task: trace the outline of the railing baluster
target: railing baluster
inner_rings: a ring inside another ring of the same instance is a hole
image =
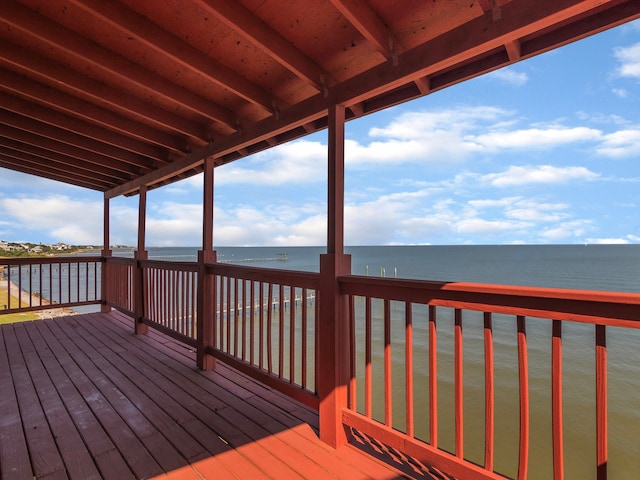
[[[455,453],[457,457],[464,458],[464,418],[463,379],[463,344],[462,321],[462,313],[461,309],[455,309],[454,318],[454,388],[455,392],[454,396],[455,410]]]
[[[28,270],[28,295],[29,301],[28,299],[29,307],[33,307],[33,294],[32,296],[33,290],[33,265],[29,265]]]
[[[384,315],[383,319],[384,323],[384,406],[385,424],[390,427],[393,427],[392,416],[393,408],[392,401],[393,397],[392,376],[391,326],[390,300],[386,299],[384,301]]]
[[[240,316],[239,311],[241,299],[240,298],[240,291],[239,284],[240,280],[236,277],[233,283],[234,287],[233,304],[234,305],[233,310],[234,313],[233,318],[233,356],[238,356],[239,348],[239,338]]]
[[[219,301],[218,302],[219,317],[218,322],[218,343],[217,347],[224,352],[224,335],[225,313],[225,287],[226,277],[220,275],[218,278]]]
[[[231,311],[232,301],[232,294],[231,294],[233,283],[231,277],[227,276],[226,279],[226,339],[226,343],[223,349],[226,353],[231,353],[232,348],[231,343],[231,329],[232,331],[231,319],[232,309]]]
[[[264,295],[264,284],[261,280],[259,283],[259,296],[260,300],[259,317],[259,368],[262,369],[264,364],[264,307],[263,303]]]
[[[247,307],[248,309],[247,300],[247,280],[242,279],[242,294],[241,292],[242,300],[242,333],[241,340],[242,344],[241,355],[243,361],[247,361],[246,349],[247,337],[246,339],[247,329]]]
[[[255,349],[255,311],[255,282],[251,279],[249,284],[250,292],[250,299],[249,322],[250,335],[249,338],[249,362],[251,365],[255,365],[254,361],[255,361],[254,349]]]
[[[348,407],[355,410],[357,407],[357,390],[356,367],[356,355],[355,310],[355,300],[354,296],[348,296],[348,315],[347,320],[349,323],[349,344],[350,353],[349,390],[348,388],[349,394]]]
[[[284,367],[284,301],[285,290],[283,285],[278,285],[278,346],[278,376],[282,379],[284,375],[283,369]]]
[[[430,436],[430,443],[432,447],[438,448],[438,416],[437,383],[437,340],[436,307],[429,304],[429,414]]]
[[[526,333],[526,321],[524,316],[517,315],[517,336],[518,358],[519,375],[520,433],[519,446],[518,479],[522,480],[527,478],[528,472],[529,441],[529,389],[528,366],[528,357]]]
[[[607,370],[606,325],[596,325],[595,329],[596,343],[596,426],[597,452],[597,480],[606,480],[608,475],[608,413]]]
[[[485,384],[485,445],[484,466],[486,470],[493,471],[494,467],[494,437],[495,433],[494,410],[495,405],[494,390],[494,350],[493,341],[492,314],[489,312],[484,312],[484,350]]]
[[[553,320],[552,325],[552,415],[553,437],[553,467],[555,480],[564,480],[564,460],[563,437],[563,405],[562,394],[563,390],[562,383],[562,322],[557,320]]]
[[[302,295],[301,302],[301,374],[301,386],[305,391],[307,388],[307,347],[308,327],[307,300],[308,292],[306,288],[302,288],[301,295]]]
[[[273,284],[269,282],[268,287],[268,295],[266,307],[267,311],[267,370],[269,373],[273,373],[272,364],[272,308],[273,288]]]
[[[368,418],[372,418],[372,324],[371,301],[371,297],[365,297],[365,376],[365,414]]]
[[[295,383],[295,334],[296,330],[295,326],[296,322],[295,287],[292,285],[289,286],[290,296],[289,305],[290,309],[289,314],[290,342],[290,368],[289,379],[290,383]]]
[[[409,302],[405,302],[405,388],[406,410],[406,432],[410,437],[414,437],[414,400],[413,363],[413,335],[412,312],[412,304]]]

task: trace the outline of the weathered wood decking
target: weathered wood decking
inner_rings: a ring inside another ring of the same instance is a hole
[[[449,478],[355,436],[351,445],[335,451],[317,439],[317,413],[219,363],[213,372],[196,370],[193,352],[186,346],[156,332],[143,336],[133,335],[132,320],[116,312],[108,314],[90,314],[1,326],[0,332],[0,478],[5,479],[75,479],[178,478],[183,479],[284,478],[336,479]]]

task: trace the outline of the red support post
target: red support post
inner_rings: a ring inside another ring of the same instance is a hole
[[[105,259],[112,256],[112,251],[110,248],[110,213],[109,209],[110,205],[110,200],[105,196],[104,200],[103,221],[103,250],[102,248],[101,256]],[[107,313],[111,311],[111,307],[106,303],[109,298],[108,291],[108,269],[107,262],[103,261],[101,268],[101,293],[102,297],[101,304],[101,313]]]
[[[320,256],[319,322],[318,329],[318,361],[316,370],[318,377],[320,439],[336,449],[347,442],[347,435],[342,419],[342,409],[347,407],[350,370],[350,334],[348,318],[348,299],[339,292],[338,277],[351,274],[351,256],[344,254],[344,132],[345,110],[343,106],[331,105],[328,110],[328,206],[327,253]]]
[[[198,263],[197,308],[197,367],[203,370],[209,370],[215,368],[215,358],[211,355],[207,353],[207,347],[215,345],[215,325],[216,303],[215,289],[213,283],[216,277],[207,274],[207,264],[216,263],[216,252],[211,250],[202,250],[198,252]]]
[[[146,185],[141,185],[139,193],[138,237],[138,243],[135,255],[136,263],[134,275],[134,299],[135,331],[136,334],[146,334],[149,326],[142,322],[144,315],[144,285],[143,270],[139,261],[148,259],[148,253],[145,248],[146,218],[146,197],[147,189]]]
[[[318,393],[320,398],[319,417],[320,439],[337,449],[348,441],[342,421],[342,409],[347,406],[348,394],[350,350],[349,340],[350,336],[349,325],[347,320],[348,308],[347,297],[340,294],[338,287],[338,276],[351,274],[351,256],[343,254],[322,254],[320,258],[320,274],[319,317],[319,357],[317,369],[318,381]]]
[[[216,253],[213,248],[214,174],[214,157],[205,158],[204,169],[203,214],[203,249],[198,254],[197,311],[195,320],[197,328],[197,366],[203,370],[209,370],[215,368],[215,358],[207,352],[207,347],[215,345],[215,331],[216,301],[215,276],[207,274],[207,264],[217,262]]]

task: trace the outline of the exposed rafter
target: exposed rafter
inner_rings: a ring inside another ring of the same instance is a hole
[[[401,43],[372,9],[367,3],[357,0],[329,0],[362,35],[369,42],[387,59],[392,59],[404,50]]]
[[[239,3],[235,2],[223,2],[212,0],[196,0],[201,6],[218,17],[223,22],[269,55],[286,68],[315,87],[319,91],[329,84],[333,83],[328,72],[323,71],[317,64],[297,49],[288,41],[270,28]],[[279,102],[281,109],[283,104]]]
[[[205,76],[208,80],[225,88],[247,101],[260,106],[267,111],[271,111],[274,97],[260,87],[251,83],[241,76],[198,51],[190,45],[156,25],[145,17],[133,11],[115,3],[98,0],[72,0],[73,3],[120,31],[143,43],[148,49],[157,51],[182,67]],[[230,112],[209,102],[209,108],[213,118],[229,126],[235,126],[239,120]]]

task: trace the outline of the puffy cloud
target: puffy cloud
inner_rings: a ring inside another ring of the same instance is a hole
[[[237,162],[217,168],[215,175],[216,185],[241,184],[271,185],[296,184],[321,181],[326,179],[327,151],[326,146],[317,141],[300,140],[284,144],[269,150],[249,157],[241,162]]]
[[[551,165],[543,165],[539,166],[511,166],[503,172],[483,175],[480,180],[496,187],[509,187],[530,184],[558,184],[576,180],[589,181],[599,178],[598,174],[584,167],[555,167]]]
[[[569,239],[572,241],[580,241],[579,239],[584,237],[585,233],[593,227],[591,220],[573,220],[558,224],[548,228],[543,229],[540,233],[541,238],[550,241],[557,241]]]
[[[521,149],[525,148],[532,149],[549,148],[574,143],[578,143],[594,141],[598,140],[602,134],[600,130],[584,127],[577,127],[569,128],[561,126],[550,126],[547,128],[535,128],[507,131],[508,130],[494,131],[476,136],[473,140],[478,144],[491,150],[504,149]]]
[[[617,70],[617,74],[622,77],[630,77],[640,79],[640,42],[628,47],[622,47],[615,49],[614,54],[620,64]]]
[[[505,68],[494,71],[488,74],[487,77],[496,79],[502,82],[510,85],[519,87],[527,83],[529,79],[528,75],[524,72],[515,71],[514,69],[510,68]]]
[[[596,150],[599,153],[606,156],[614,158],[619,158],[631,156],[636,156],[640,154],[640,128],[638,129],[631,129],[621,130],[605,135],[601,144]]]
[[[40,236],[44,232],[51,236],[53,240],[73,244],[101,244],[103,227],[103,202],[86,199],[73,199],[65,195],[51,195],[43,197],[34,196],[18,198],[6,198],[0,199],[0,208],[6,216],[11,218],[20,225],[24,232],[25,240],[32,240],[34,235]]]

